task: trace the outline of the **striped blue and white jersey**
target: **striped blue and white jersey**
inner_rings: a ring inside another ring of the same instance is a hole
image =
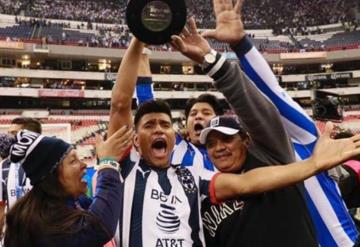
[[[206,168],[206,169],[211,171],[215,171],[216,169],[212,163],[211,162],[206,149],[205,146],[196,146],[190,142],[185,140],[178,134],[176,138],[176,144],[173,151],[172,156],[171,162],[174,164],[180,164],[185,167],[190,167],[194,165],[195,165],[201,168]]]
[[[210,182],[215,173],[205,169],[199,169],[195,166],[185,168],[178,165],[173,165],[166,169],[153,169],[148,166],[144,160],[140,160],[134,149],[131,153],[121,164],[122,169],[121,174],[124,180],[122,211],[119,223],[120,228],[119,237],[116,237],[121,246],[134,246],[139,247],[144,246],[205,246],[202,222],[200,213],[201,201],[210,195]]]
[[[269,66],[263,57],[246,37],[235,49],[238,58],[245,73],[255,84],[260,91],[274,103],[281,115],[282,121],[291,139],[295,149],[297,160],[307,159],[312,153],[318,137],[318,132],[315,124],[305,112],[280,86]],[[359,236],[358,232],[341,197],[337,184],[330,177],[326,171],[306,180],[305,183],[307,204],[315,226],[319,243],[323,247],[333,247],[337,246],[344,247],[352,247]]]
[[[20,165],[21,164],[11,163],[9,159],[4,159],[0,164],[0,181],[1,179],[0,188],[0,203],[6,204],[7,208],[11,208],[15,204],[17,200],[23,196],[33,188],[30,183],[30,179],[27,178],[24,171]]]

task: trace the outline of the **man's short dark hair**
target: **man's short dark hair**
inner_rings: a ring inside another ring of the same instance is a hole
[[[219,116],[224,114],[223,108],[218,98],[215,96],[211,94],[201,94],[198,98],[194,98],[190,99],[186,102],[185,111],[185,116],[187,121],[190,112],[193,106],[197,103],[206,103],[210,105],[213,109],[216,115]]]
[[[13,119],[11,123],[12,124],[22,125],[22,129],[31,130],[29,131],[35,132],[40,134],[42,133],[42,129],[40,121],[37,120],[37,119],[25,117],[20,117]]]
[[[170,107],[166,101],[157,99],[158,100],[152,100],[146,101],[140,105],[135,114],[134,120],[135,128],[139,127],[138,126],[138,124],[141,119],[145,114],[156,113],[163,113],[167,114],[172,120],[171,110]]]

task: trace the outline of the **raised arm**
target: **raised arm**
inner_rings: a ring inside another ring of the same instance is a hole
[[[279,111],[282,117],[282,122],[293,143],[298,155],[302,158],[306,158],[310,156],[318,135],[315,124],[305,112],[287,93],[279,84],[269,65],[264,58],[254,46],[246,35],[241,17],[241,11],[244,0],[238,0],[234,7],[230,1],[226,0],[225,1],[213,0],[213,3],[217,22],[215,30],[208,30],[202,34],[203,37],[215,39],[221,42],[230,44],[240,61],[242,68],[245,73],[254,83],[258,89],[269,98]]]
[[[350,158],[360,154],[360,134],[350,138],[335,140],[330,137],[333,126],[331,123],[327,123],[325,133],[320,137],[313,154],[309,159],[282,166],[274,166],[258,168],[254,169],[242,174],[221,174],[216,177],[214,181],[215,198],[219,201],[235,198],[240,196],[254,194],[285,187],[304,180],[318,173],[329,169]]]
[[[96,153],[100,161],[95,167],[98,171],[99,174],[97,178],[96,193],[87,212],[92,216],[84,216],[78,221],[76,226],[78,230],[73,234],[68,234],[69,236],[61,240],[63,246],[102,246],[114,236],[120,215],[119,204],[123,195],[122,194],[122,183],[119,172],[119,165],[116,161],[126,152],[131,145],[131,140],[133,136],[133,130],[123,126],[104,142],[100,136],[96,136]],[[47,246],[51,245],[55,243],[43,242]]]
[[[266,98],[256,88],[250,79],[242,72],[237,64],[233,63],[231,64],[226,61],[213,77],[215,81],[214,85],[225,97],[241,120],[245,125],[250,134],[250,135],[256,146],[273,157],[276,160],[282,163],[287,163],[294,160],[292,146],[288,137],[287,133],[282,124],[279,112],[271,102]],[[223,73],[222,68],[228,66],[232,68]]]
[[[288,163],[293,160],[293,150],[286,132],[282,124],[278,110],[274,106],[254,85],[248,77],[242,72],[237,64],[231,64],[218,54],[215,62],[211,67],[204,69],[215,81],[215,86],[226,98],[250,133],[252,138],[257,146],[265,152],[271,155],[276,160],[283,163]],[[196,28],[194,20],[190,20],[189,25],[189,30],[184,29],[182,37],[178,36],[173,36],[173,43],[175,47],[185,55],[198,63],[202,63],[204,55],[210,51],[210,47],[207,41],[198,34]]]
[[[152,75],[150,67],[150,62],[149,55],[151,54],[151,50],[149,50],[146,46],[143,50],[143,54],[141,57],[140,64],[138,72],[138,76],[136,84],[136,96],[138,105],[139,105],[148,100],[154,99]]]
[[[318,136],[316,125],[306,113],[288,94],[283,88],[281,88],[275,76],[265,59],[253,45],[248,37],[245,37],[232,47],[241,62],[241,65],[244,71],[255,84],[257,88],[271,100],[279,111],[282,117],[282,122],[292,141],[296,150],[302,159],[310,156]]]
[[[110,118],[109,124],[108,137],[114,134],[120,128],[125,125],[132,126],[132,101],[135,89],[136,81],[143,49],[144,45],[139,41],[135,38],[133,38],[121,62],[117,75],[117,79],[112,91],[111,101]]]

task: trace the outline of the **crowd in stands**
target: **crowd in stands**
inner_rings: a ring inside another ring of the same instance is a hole
[[[76,1],[78,0],[65,0],[67,1],[59,0],[36,0],[32,2],[30,7],[29,14],[32,16],[41,16],[45,18],[57,19],[72,20],[76,20],[93,22],[104,23],[114,23],[123,24],[125,9],[126,5],[125,4],[126,1],[117,1],[113,0],[109,1],[98,1],[94,0],[90,1],[84,0]]]
[[[1,30],[0,27],[0,37],[4,32],[6,37],[15,40],[23,38],[28,39],[30,35],[36,34],[35,39],[42,39],[42,43],[49,44],[60,44],[94,47],[125,48],[129,45],[130,34],[125,25],[124,15],[127,1],[117,1],[113,0],[104,2],[92,0],[83,0],[79,1],[71,0],[62,1],[58,0],[19,0],[15,1],[5,0],[0,0],[0,13],[20,15],[15,18],[16,23],[22,27],[18,31],[29,35],[18,37],[17,31]],[[253,1],[245,1],[243,18],[246,29],[273,29],[274,33],[288,35],[292,38],[292,42],[282,42],[254,37],[252,37],[255,45],[262,52],[278,53],[282,52],[324,50],[341,40],[341,37],[328,42],[321,43],[308,40],[297,40],[293,36],[300,35],[319,34],[324,31],[317,25],[336,23],[342,22],[344,30],[355,31],[359,28],[359,21],[354,18],[356,12],[360,11],[360,5],[354,1],[346,0],[255,0]],[[215,26],[213,11],[211,0],[203,0],[195,1],[187,1],[189,15],[194,15],[197,20],[198,26],[204,28],[210,28]],[[226,51],[230,49],[226,44],[216,43],[211,44],[218,50]],[[21,15],[40,17],[45,19],[24,19]],[[162,50],[172,50],[168,45],[155,48]],[[74,27],[68,20],[76,20],[81,21]],[[88,33],[71,31],[70,29],[89,30]],[[348,44],[342,43],[338,48],[346,48]],[[357,42],[351,42],[350,46],[358,46]],[[359,37],[356,32],[353,36],[354,40]],[[59,19],[63,21],[49,21],[49,19]],[[108,25],[99,23],[111,23],[116,25]],[[25,26],[29,29],[24,31]],[[38,31],[33,30],[38,27]]]
[[[36,19],[34,18],[26,19],[16,16],[15,19],[15,23],[19,25],[14,27],[20,27],[27,28],[30,30],[36,29],[39,31],[30,33],[36,33],[35,39],[42,38],[42,42],[48,44],[55,44],[60,43],[65,44],[69,42],[75,43],[80,46],[98,47],[121,48],[127,47],[130,39],[130,34],[128,29],[123,25],[114,25],[108,26],[95,24],[94,26],[91,22],[83,22],[75,27],[71,26],[70,22],[64,21],[60,22],[56,22],[45,19]],[[9,37],[13,40],[16,40],[28,37],[22,37],[22,33],[18,33],[18,37]],[[73,29],[82,30],[77,32]]]
[[[15,15],[19,14],[21,10],[25,10],[29,6],[30,2],[29,0],[0,0],[0,13],[3,14]]]
[[[359,7],[357,1],[345,0],[254,0],[250,1],[245,1],[243,15],[244,22],[247,29],[273,29],[277,33],[281,33],[283,29],[303,32],[307,32],[307,27],[343,22],[354,21],[354,13]],[[28,16],[37,17],[42,17],[51,19],[72,20],[101,23],[124,24],[124,19],[127,0],[111,0],[107,1],[87,0],[31,0],[0,0],[0,13],[11,14],[15,14],[23,13]],[[187,0],[189,15],[195,15],[200,28],[214,28],[215,22],[211,0]]]
[[[359,26],[359,21],[353,18],[355,12],[360,11],[354,2],[349,0],[318,0],[314,1],[304,0],[255,0],[253,1],[245,1],[243,20],[248,29],[267,28],[272,28],[275,34],[282,34],[291,36],[292,42],[281,42],[252,36],[254,44],[262,52],[276,53],[298,51],[334,50],[352,48],[357,48],[359,44],[358,40],[359,32],[356,32]],[[56,44],[75,45],[93,47],[124,48],[128,46],[130,38],[130,32],[124,24],[124,15],[126,7],[125,1],[109,1],[105,2],[90,0],[75,1],[71,0],[64,1],[36,0],[19,0],[15,1],[5,0],[0,0],[0,13],[13,14],[23,14],[31,16],[41,16],[43,19],[27,18],[16,16],[15,22],[19,25],[12,30],[8,26],[5,31],[0,28],[0,37],[5,36],[8,40],[31,39],[41,39],[43,44]],[[196,2],[188,1],[189,16],[194,14],[200,27],[214,27],[216,21],[211,18],[213,9],[210,0],[200,0]],[[295,39],[296,35],[320,34],[324,31],[316,25],[343,22],[344,30],[351,31],[347,37],[338,36],[322,42],[317,42],[310,39]],[[221,51],[230,51],[228,45],[216,42],[211,42],[214,48]],[[172,47],[165,45],[154,49],[169,51]],[[75,26],[66,20],[78,20],[82,21]],[[70,29],[89,30],[76,32]],[[64,21],[52,21],[48,19],[60,19]],[[98,24],[101,23],[111,23],[116,25]],[[311,26],[317,26],[316,28],[307,28]]]
[[[275,33],[280,34],[284,31],[298,33],[296,32],[307,33],[310,31],[306,27],[317,26],[327,24],[351,22],[355,22],[354,12],[357,7],[355,1],[345,0],[259,0],[254,0],[252,1],[245,1],[244,6],[243,16],[244,23],[247,29],[273,29]],[[212,15],[211,0],[199,0],[193,6],[193,12],[195,15],[200,26],[206,28],[211,28],[215,26],[215,20],[209,17],[214,16]]]
[[[67,23],[54,23],[42,20],[31,19],[27,21],[22,20],[18,21],[18,26],[0,28],[0,39],[11,41],[21,41],[25,40],[29,42],[35,42],[43,45],[54,44],[60,44],[64,45],[109,48],[127,48],[132,35],[125,26],[115,26],[111,27],[103,26],[96,26],[96,30],[88,31],[84,31],[69,29]],[[356,31],[347,32],[341,32],[320,41],[314,40],[309,36],[291,36],[291,41],[284,41],[260,37],[251,36],[254,44],[260,52],[275,53],[318,51],[327,51],[351,49],[357,49],[360,45],[360,38],[359,40],[360,31]],[[226,52],[231,50],[228,44],[216,42],[218,41],[209,40],[212,47],[217,50],[222,52]],[[152,49],[159,51],[172,51],[172,48],[168,43],[160,46],[153,46]],[[36,33],[35,37],[31,36]]]

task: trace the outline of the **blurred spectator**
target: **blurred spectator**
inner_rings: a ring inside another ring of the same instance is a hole
[[[0,133],[0,161],[8,157],[11,145],[15,142],[15,139],[10,135],[2,133]]]

